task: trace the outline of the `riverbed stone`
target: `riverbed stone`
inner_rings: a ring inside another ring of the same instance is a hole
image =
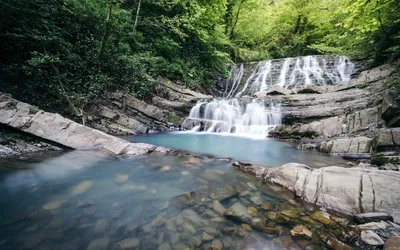
[[[51,210],[59,208],[59,207],[65,203],[65,200],[56,200],[58,201],[53,201],[48,203],[43,206],[43,209],[47,210]]]
[[[361,237],[362,241],[363,241],[368,244],[371,245],[375,246],[379,246],[384,245],[384,242],[377,234],[370,230],[366,230],[361,232]]]
[[[254,196],[250,198],[250,201],[254,203],[254,204],[258,206],[261,205],[263,201],[262,200],[260,196]]]
[[[247,207],[246,207],[242,204],[240,202],[236,202],[229,208],[224,212],[224,216],[228,218],[239,222],[243,222],[247,223],[251,222],[252,219],[250,215],[248,214]]]
[[[219,201],[215,200],[214,199],[212,206],[213,210],[219,214],[219,215],[223,215],[224,214],[226,210],[225,208]]]
[[[250,225],[246,224],[241,224],[241,227],[246,230],[248,231],[252,231],[252,227]]]
[[[223,245],[221,241],[218,239],[214,239],[211,244],[211,249],[214,250],[221,250],[223,249]]]
[[[225,187],[212,189],[209,195],[213,200],[221,201],[229,198],[238,194],[237,190],[232,186],[227,186]]]
[[[214,236],[209,234],[205,232],[204,231],[201,237],[201,240],[207,242],[207,241],[211,241],[215,238]]]
[[[93,184],[93,182],[91,181],[84,181],[74,186],[71,190],[71,195],[74,196],[82,194],[88,191],[88,190]]]
[[[379,221],[381,222],[371,222],[363,224],[357,225],[357,228],[360,230],[384,230],[391,225],[383,221]]]
[[[293,209],[284,210],[280,212],[281,214],[290,218],[299,218],[303,210],[298,208],[291,208]]]
[[[98,220],[95,226],[94,233],[97,234],[101,234],[105,233],[106,230],[108,226],[108,223],[106,219],[101,219],[99,220]]]
[[[290,222],[290,218],[285,216],[278,212],[268,212],[267,214],[267,218],[270,220],[274,221],[278,223],[286,223]]]
[[[311,239],[312,235],[312,233],[308,228],[303,225],[297,225],[290,231],[292,236],[297,237],[302,237],[307,239]]]
[[[170,244],[167,242],[165,242],[159,246],[158,249],[159,250],[171,250],[172,249]]]
[[[331,225],[335,223],[331,220],[331,217],[329,213],[322,211],[315,211],[311,216],[311,218],[322,223],[326,225]]]
[[[384,246],[384,250],[400,250],[400,236],[393,236],[391,237],[385,242]]]
[[[274,209],[273,205],[271,203],[267,203],[265,202],[260,205],[261,209],[266,211],[270,211]]]
[[[108,247],[110,240],[108,237],[103,237],[105,238],[99,238],[92,241],[89,245],[87,249],[88,250],[106,250]]]
[[[252,217],[257,217],[258,213],[258,210],[254,207],[248,207],[248,214]]]

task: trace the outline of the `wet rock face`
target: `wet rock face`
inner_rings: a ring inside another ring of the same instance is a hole
[[[388,213],[376,212],[372,212],[370,213],[366,213],[358,214],[354,215],[355,221],[360,224],[368,223],[373,222],[389,221],[393,221],[393,217],[389,214]]]

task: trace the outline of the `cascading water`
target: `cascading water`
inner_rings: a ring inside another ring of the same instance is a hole
[[[251,72],[250,76],[246,78],[244,72],[243,64],[236,66],[231,72],[231,77],[227,80],[225,88],[227,93],[226,98],[239,97],[246,95],[253,95],[258,92],[266,90],[273,85],[278,85],[287,89],[296,89],[310,84],[321,85],[336,84],[342,82],[348,82],[351,76],[354,72],[355,67],[348,57],[344,56],[327,57],[325,56],[304,56],[306,57],[289,58],[278,60],[270,60],[259,62]],[[240,90],[240,85],[243,86]]]
[[[331,84],[336,84],[342,82],[348,82],[354,72],[355,67],[348,57],[342,56],[331,57],[323,56],[304,56],[306,57],[288,58],[280,60],[269,60],[260,62],[250,71],[242,64],[236,65],[231,71],[231,77],[226,81],[222,96],[226,99],[215,99],[211,101],[198,102],[191,110],[190,114],[187,120],[192,122],[193,126],[192,131],[203,131],[221,133],[225,133],[263,138],[267,136],[269,132],[281,123],[280,103],[276,101],[245,98],[240,98],[243,96],[251,96],[259,92],[267,90],[274,84],[286,89],[296,89],[308,85],[317,85],[321,86]]]
[[[280,103],[272,102],[267,103],[261,100],[242,100],[234,98],[235,99],[228,99],[214,100],[210,102],[200,102],[195,105],[190,112],[189,119],[201,121],[203,126],[203,130],[208,132],[227,133],[257,137],[263,137],[267,136],[269,131],[281,124],[281,120]],[[201,125],[197,125],[191,131],[198,131],[201,129]]]

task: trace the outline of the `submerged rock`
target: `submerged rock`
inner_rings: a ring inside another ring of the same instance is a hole
[[[63,200],[60,200],[56,201],[50,202],[44,205],[43,208],[43,209],[47,210],[51,210],[59,208],[61,205],[65,203],[65,201]]]
[[[226,210],[224,206],[218,201],[214,200],[216,201],[213,201],[212,207],[214,211],[218,213],[219,215],[223,215],[224,214]]]
[[[218,239],[216,239],[212,241],[211,245],[211,249],[214,250],[221,250],[223,249],[223,245],[221,241]]]
[[[239,222],[250,223],[252,220],[251,216],[248,214],[247,207],[246,207],[242,204],[240,202],[236,202],[229,208],[225,211],[224,216],[228,218]]]
[[[314,212],[311,216],[311,218],[322,223],[326,225],[331,225],[335,223],[331,220],[331,217],[329,213],[322,211],[316,211],[318,212]]]
[[[74,196],[79,195],[86,192],[93,184],[93,182],[91,181],[84,181],[74,186],[71,190],[71,195]]]
[[[238,191],[232,186],[225,186],[227,187],[212,189],[209,195],[212,199],[219,201],[221,201],[229,198],[238,194]]]
[[[165,242],[159,246],[158,249],[159,250],[172,250],[172,249],[169,243],[167,242]]]
[[[136,238],[127,238],[129,239],[125,239],[116,243],[119,249],[126,250],[134,249],[139,247],[140,245],[140,239]]]
[[[110,240],[108,237],[103,237],[105,238],[99,238],[92,241],[89,245],[87,249],[88,250],[106,250],[108,247]]]
[[[309,229],[302,225],[297,225],[290,231],[292,236],[297,237],[302,237],[307,239],[311,239],[312,235],[312,233]]]
[[[250,225],[246,224],[241,224],[241,227],[246,230],[248,231],[252,231],[252,229]]]

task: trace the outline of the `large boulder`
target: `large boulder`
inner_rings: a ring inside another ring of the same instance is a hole
[[[101,149],[109,151],[115,154],[142,155],[155,150],[155,146],[143,143],[131,143],[122,139],[112,136],[98,130],[87,127],[77,123],[58,114],[46,112],[28,104],[10,98],[0,93],[0,124],[6,125],[35,136],[70,148],[84,150],[90,150]]]
[[[326,143],[321,145],[321,150],[325,152],[337,154],[356,153],[368,153],[370,152],[371,144],[372,139],[371,139],[367,137],[355,137],[353,138],[340,138],[331,140]]]
[[[348,214],[357,214],[363,212],[373,212],[380,211],[389,213],[394,217],[395,221],[400,221],[400,212],[397,207],[400,207],[400,194],[398,191],[400,188],[400,172],[370,169],[359,167],[349,169],[340,167],[329,167],[317,169],[312,169],[304,165],[294,163],[290,163],[277,168],[269,169],[265,177],[265,181],[278,184],[283,186],[294,192],[307,201]]]
[[[384,97],[382,103],[382,116],[381,114],[382,119],[386,121],[386,124],[390,127],[399,127],[400,125],[400,106],[396,101],[394,95],[391,91],[387,90],[384,94]]]
[[[380,165],[384,165],[387,163],[396,164],[400,164],[400,128],[393,128],[391,129],[387,129],[382,131],[373,138],[372,143],[372,150],[373,152],[371,160],[373,164]]]

